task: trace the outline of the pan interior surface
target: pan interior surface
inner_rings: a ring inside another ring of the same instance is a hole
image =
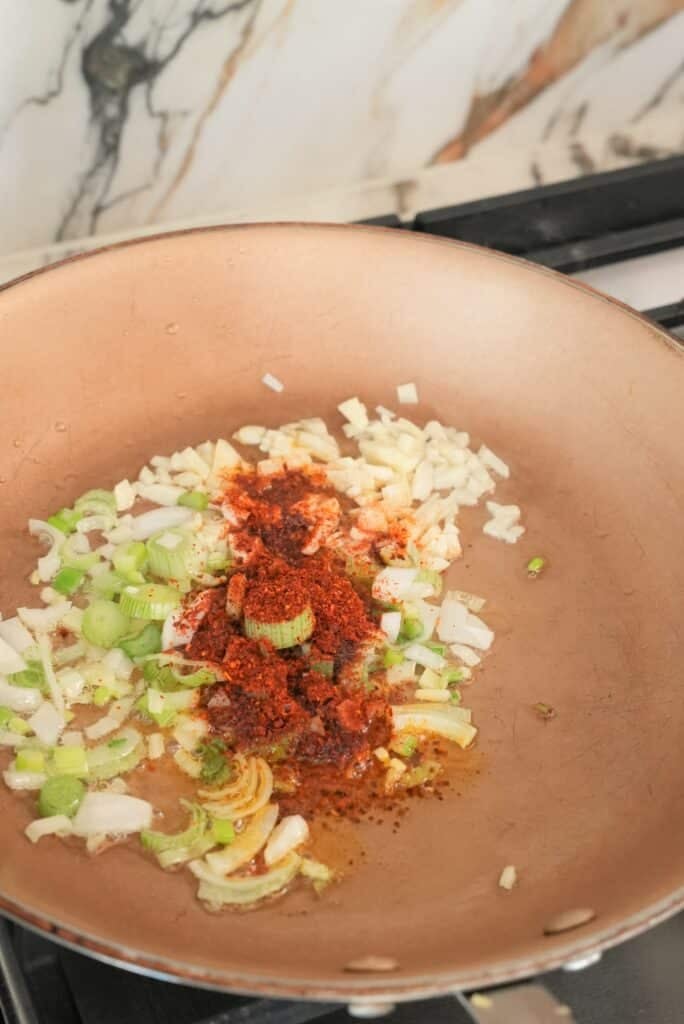
[[[679,691],[684,649],[680,607],[684,589],[683,356],[659,331],[611,302],[528,265],[466,246],[366,229],[261,225],[169,236],[104,251],[18,283],[0,295],[3,348],[3,443],[0,455],[1,611],[6,616],[31,597],[26,581],[37,553],[24,528],[28,516],[44,517],[88,488],[135,476],[148,457],[230,433],[244,423],[276,424],[317,414],[340,426],[336,405],[350,395],[396,408],[396,384],[415,380],[421,404],[406,409],[410,418],[454,424],[490,446],[512,467],[512,480],[498,487],[495,500],[520,503],[527,532],[513,547],[482,536],[483,509],[464,509],[460,519],[465,556],[451,571],[451,584],[488,597],[487,619],[498,637],[466,698],[480,731],[476,748],[455,766],[443,799],[415,800],[397,832],[392,820],[340,827],[330,840],[355,867],[320,899],[299,890],[254,913],[209,915],[196,902],[191,877],[164,873],[129,845],[93,858],[50,838],[33,847],[22,835],[31,808],[2,787],[3,848],[0,857],[0,892],[6,909],[46,927],[58,921],[68,939],[142,965],[241,990],[342,997],[363,986],[394,995],[484,983],[552,965],[593,943],[613,940],[682,902],[684,829],[681,747],[684,706]],[[543,935],[554,914],[591,907],[596,918],[573,933]],[[371,979],[344,972],[346,963],[370,955],[391,958],[397,969]],[[504,864],[516,865],[520,883],[508,894],[496,885]],[[524,565],[540,553],[550,565],[540,580],[528,580]],[[553,705],[557,717],[545,723],[531,709],[538,700]],[[284,381],[279,395],[260,382],[267,371]]]

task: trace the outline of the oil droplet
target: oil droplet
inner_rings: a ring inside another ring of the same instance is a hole
[[[62,421],[57,421],[54,426],[54,429],[58,432],[65,432],[67,429],[67,424]]]
[[[22,446],[22,441],[18,439],[14,439],[13,442],[13,446],[16,448],[21,448]]]
[[[178,399],[185,399],[187,396],[187,392],[181,391],[175,393],[175,397]]]
[[[6,483],[7,482],[6,478],[2,477],[0,477],[0,485],[2,485]]]
[[[167,334],[171,335],[175,335],[179,330],[179,325],[174,322],[167,324],[165,329]]]

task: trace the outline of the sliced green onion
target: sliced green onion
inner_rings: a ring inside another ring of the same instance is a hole
[[[11,720],[15,717],[15,713],[10,709],[4,706],[0,706],[0,728],[4,728],[8,727]]]
[[[143,758],[144,752],[144,747],[141,735],[135,729],[126,729],[114,740],[90,749],[86,752],[88,773],[88,778],[92,780],[105,780],[133,770]],[[123,742],[118,742],[115,748],[110,744],[119,740]]]
[[[325,677],[332,679],[334,675],[334,662],[331,660],[319,660],[311,663],[310,668]]]
[[[449,686],[453,684],[464,682],[465,674],[461,668],[447,667],[440,674],[440,676],[446,686]]]
[[[253,904],[284,889],[296,876],[300,868],[301,858],[295,853],[289,853],[276,865],[264,874],[251,876],[227,877],[216,874],[209,869],[204,861],[196,860],[191,862],[191,870],[200,880],[198,891],[198,898],[212,907],[219,907],[223,905],[246,905]]]
[[[27,668],[19,672],[11,674],[7,677],[10,684],[15,686],[38,689],[44,693],[48,693],[48,688],[43,669],[42,663],[34,660],[26,660]]]
[[[178,499],[177,503],[178,505],[201,511],[205,510],[208,506],[208,496],[203,492],[197,491],[193,491],[182,494]]]
[[[150,572],[155,576],[168,580],[176,580],[187,579],[198,569],[197,560],[194,554],[191,539],[188,534],[179,529],[167,529],[156,534],[148,540],[146,546]]]
[[[8,721],[8,727],[9,731],[23,736],[30,734],[32,730],[27,721],[16,715],[15,715]]]
[[[100,597],[110,600],[114,598],[120,594],[126,586],[130,585],[131,581],[117,572],[111,571],[105,571],[96,576],[90,581],[89,588]]]
[[[85,748],[78,746],[55,747],[52,753],[51,766],[60,775],[71,775],[79,777],[86,777],[88,774],[88,764]]]
[[[300,874],[311,881],[315,891],[319,894],[330,884],[334,877],[334,873],[329,867],[322,863],[311,858],[302,857],[301,861],[300,870]]]
[[[85,794],[85,787],[79,779],[72,775],[57,775],[47,779],[40,791],[38,802],[38,807],[41,817],[49,817],[55,815],[65,815],[70,818],[74,816]]]
[[[125,609],[113,602],[103,599],[95,599],[84,612],[82,622],[82,633],[89,642],[108,649],[113,647],[117,642],[130,631],[130,622]]]
[[[116,646],[122,650],[129,657],[133,659],[158,653],[162,650],[161,627],[156,623],[148,623],[137,634],[126,636],[119,640]]]
[[[423,633],[423,625],[419,619],[409,618],[405,618],[403,622],[399,635],[399,642],[410,642],[421,637]]]
[[[221,819],[213,818],[211,822],[211,835],[215,842],[221,845],[228,845],[234,841],[235,837],[235,829],[233,823],[230,819]]]
[[[79,659],[85,654],[86,650],[84,643],[79,640],[74,643],[54,650],[53,655],[53,661],[56,667],[61,667]]]
[[[97,707],[103,707],[110,702],[114,695],[107,687],[101,685],[96,687],[93,693],[93,704]]]
[[[185,689],[190,689],[216,682],[216,675],[210,668],[202,667],[195,672],[184,675],[177,673],[169,666],[162,666],[153,658],[144,663],[142,668],[143,676],[147,682],[153,683],[156,689],[168,693]]]
[[[527,571],[530,576],[535,577],[539,575],[543,571],[546,566],[546,559],[540,556],[534,556],[527,564]]]
[[[165,869],[172,868],[200,858],[217,844],[210,835],[206,835],[190,847],[181,847],[177,849],[166,850],[156,855],[159,865]]]
[[[146,719],[154,722],[161,728],[167,728],[173,723],[177,715],[177,709],[169,706],[160,712],[154,712],[150,711],[148,700],[148,695],[144,694],[135,704],[136,710]]]
[[[228,757],[226,745],[221,739],[213,739],[198,746],[195,752],[196,756],[201,758],[202,762],[200,777],[203,782],[213,785],[221,785],[229,781],[233,773],[232,765]]]
[[[314,617],[310,607],[306,607],[300,614],[289,620],[275,623],[264,623],[245,615],[244,624],[244,630],[247,637],[254,639],[266,639],[277,649],[283,649],[295,646],[304,642],[312,635],[314,627]]]
[[[141,583],[145,581],[143,573],[147,559],[147,551],[144,543],[139,541],[133,541],[118,545],[112,556],[112,562],[115,570],[130,583]]]
[[[454,704],[460,704],[462,699],[461,691],[455,688],[451,690],[450,702]]]
[[[199,805],[182,800],[181,804],[190,812],[190,823],[186,829],[177,833],[169,834],[147,829],[140,833],[141,842],[144,847],[152,852],[158,854],[173,850],[178,850],[192,847],[205,836],[209,820],[206,811]]]
[[[224,571],[230,564],[230,560],[225,552],[218,551],[214,552],[210,552],[206,558],[205,569],[208,574]]]
[[[54,527],[58,529],[66,535],[73,533],[76,528],[77,523],[83,518],[83,513],[74,509],[65,507],[47,518],[47,522]]]
[[[101,489],[94,489],[86,492],[74,503],[74,507],[75,511],[80,512],[82,516],[106,514],[107,515],[115,515],[116,511],[116,501],[113,492]]]
[[[77,568],[87,571],[100,561],[100,556],[95,552],[90,552],[82,553],[74,549],[74,537],[68,536],[62,545],[60,551],[63,566]]]
[[[438,596],[442,593],[443,579],[441,574],[435,570],[421,569],[418,573],[416,580],[417,582],[426,583],[433,587],[434,595],[432,596]]]
[[[396,753],[403,757],[409,757],[414,754],[418,746],[418,740],[415,735],[409,734],[407,735],[401,735],[390,743],[390,749]]]
[[[444,657],[446,653],[446,646],[445,644],[433,641],[426,641],[425,644],[428,648],[436,653],[441,656]]]
[[[71,566],[66,566],[59,571],[52,581],[51,586],[58,592],[64,595],[69,595],[76,591],[83,581],[85,574],[84,570]]]
[[[403,663],[404,659],[404,655],[402,651],[389,648],[385,652],[383,658],[383,667],[388,668]]]
[[[403,788],[414,788],[432,781],[441,772],[442,768],[440,762],[428,760],[403,773],[398,780],[398,785]]]
[[[44,751],[25,748],[17,751],[14,767],[16,771],[22,771],[36,773],[43,773],[45,769],[46,760]]]
[[[162,584],[146,584],[135,586],[127,586],[123,591],[120,599],[121,611],[130,618],[149,619],[162,621],[181,603],[181,596],[178,590]],[[120,636],[124,636],[125,630]]]

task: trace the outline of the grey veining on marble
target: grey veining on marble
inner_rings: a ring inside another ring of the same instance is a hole
[[[16,267],[56,244],[53,253],[118,237],[198,223],[259,219],[353,220],[393,211],[407,218],[420,209],[469,200],[684,151],[684,0],[359,0],[41,0],[40,5],[0,0],[0,255],[10,255]]]

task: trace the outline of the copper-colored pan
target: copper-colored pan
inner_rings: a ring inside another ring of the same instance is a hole
[[[684,789],[682,785],[684,536],[684,359],[671,338],[627,309],[542,269],[468,246],[372,229],[258,225],[189,233],[116,247],[23,280],[0,293],[2,345],[2,441],[0,457],[1,605],[6,615],[28,595],[24,580],[36,554],[24,531],[27,516],[46,513],[87,489],[135,473],[148,455],[225,434],[244,422],[280,423],[304,414],[334,417],[335,403],[353,394],[392,405],[397,382],[416,380],[422,399],[416,417],[437,416],[487,440],[513,466],[514,480],[499,492],[520,502],[529,531],[515,548],[482,538],[475,513],[463,531],[473,545],[453,575],[464,588],[489,595],[489,620],[498,633],[494,652],[468,695],[481,735],[444,801],[418,800],[396,836],[389,822],[344,829],[337,841],[345,852],[366,849],[366,859],[320,901],[303,890],[248,916],[208,915],[196,903],[190,878],[166,875],[130,847],[91,859],[50,839],[33,848],[20,834],[30,810],[1,788],[0,906],[6,913],[90,950],[141,967],[236,990],[348,1000],[366,992],[392,1000],[467,986],[480,986],[537,972],[628,937],[684,905]],[[589,907],[596,916],[581,927],[549,937],[544,930],[559,913]],[[345,964],[369,955],[391,959],[396,969],[383,974],[346,972]],[[510,895],[497,888],[498,873],[508,862],[517,866],[521,882]],[[530,583],[523,566],[536,553],[549,558],[550,570]],[[558,716],[545,724],[529,708],[536,700],[553,704]],[[266,370],[285,381],[279,396],[259,383]]]

